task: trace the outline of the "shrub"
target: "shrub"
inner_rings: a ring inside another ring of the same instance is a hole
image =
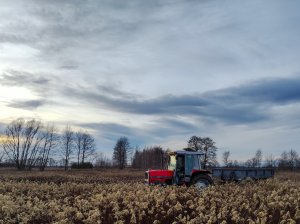
[[[78,163],[73,163],[71,166],[72,169],[93,169],[93,164],[90,162],[83,162],[85,163],[76,164]]]

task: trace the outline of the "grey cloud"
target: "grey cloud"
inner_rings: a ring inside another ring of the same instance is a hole
[[[199,116],[211,121],[215,123],[220,122],[231,124],[243,124],[264,121],[272,119],[268,113],[269,110],[262,106],[254,103],[249,104],[244,106],[242,102],[237,102],[234,104],[223,105],[225,104],[216,101],[214,104],[204,108],[200,111],[197,112]]]
[[[170,95],[166,95],[151,99],[142,99],[134,96],[130,98],[124,94],[123,98],[120,90],[116,91],[112,89],[112,93],[117,93],[117,98],[103,92],[99,93],[80,88],[67,90],[72,96],[80,98],[103,106],[108,109],[124,113],[143,114],[153,114],[161,115],[165,114],[172,115],[190,115],[197,116],[201,119],[211,119],[220,122],[224,122],[234,124],[248,123],[267,120],[272,118],[269,112],[271,106],[274,106],[296,102],[300,102],[300,77],[283,78],[276,79],[260,80],[241,85],[220,90],[212,91],[201,94],[185,95],[180,96]],[[109,92],[109,86],[106,91]]]
[[[270,79],[254,82],[249,85],[248,86],[244,85],[237,89],[233,90],[233,94],[238,94],[244,97],[252,100],[252,102],[268,102],[276,104],[284,104],[292,102],[300,102],[300,77],[296,77],[294,78],[284,78]]]
[[[23,71],[10,70],[6,72],[5,72],[0,79],[0,81],[2,85],[19,86],[28,86],[26,87],[33,85],[44,85],[48,84],[50,80],[47,78],[43,76],[38,76],[35,74]]]
[[[187,122],[188,118],[184,118],[163,116],[162,118],[156,119],[151,122],[146,128],[147,132],[146,130],[147,135],[145,138],[147,139],[148,136],[154,136],[151,138],[153,138],[152,142],[154,142],[159,139],[159,141],[163,141],[167,138],[173,137],[175,136],[190,135],[190,133],[194,133],[199,131],[200,128],[197,123],[191,124],[193,123]],[[145,133],[145,127],[141,132],[144,131]]]
[[[27,109],[32,110],[30,109],[35,109],[42,106],[46,103],[44,100],[30,100],[28,101],[14,101],[8,104],[7,106],[10,107],[16,108]]]
[[[207,104],[206,100],[199,97],[186,95],[184,96],[165,95],[163,96],[147,100],[143,99],[128,98],[118,94],[118,97],[112,97],[108,94],[101,92],[99,93],[80,88],[66,88],[65,92],[71,93],[71,96],[80,98],[90,102],[95,103],[96,102],[99,106],[102,105],[106,106],[107,108],[114,109],[121,112],[143,114],[157,114],[170,113],[172,110],[174,114],[183,112],[190,107],[192,109],[195,107],[199,107],[203,106]]]
[[[97,123],[82,123],[76,124],[83,128],[88,128],[96,130],[101,137],[111,141],[115,141],[118,138],[122,136],[126,136],[130,138],[135,140],[135,143],[140,145],[144,144],[148,142],[154,142],[158,139],[162,139],[168,137],[190,133],[196,130],[197,126],[180,119],[164,117],[162,118],[154,120],[143,127],[133,127],[130,125],[123,125],[123,124],[99,122]]]
[[[100,108],[121,113],[153,115],[174,115],[195,116],[203,120],[208,120],[216,122],[223,122],[231,124],[238,124],[249,123],[268,120],[272,118],[269,112],[271,107],[279,105],[292,103],[300,101],[300,77],[296,76],[287,78],[262,79],[223,89],[210,91],[204,93],[180,95],[174,95],[170,94],[152,98],[146,98],[138,94],[125,91],[118,85],[91,83],[87,86],[75,84],[69,85],[52,76],[40,76],[37,74],[11,70],[4,74],[0,80],[2,85],[23,86],[27,87],[35,91],[43,97],[43,103],[47,103],[47,97],[52,89],[56,89],[56,94],[66,97],[76,99]],[[29,102],[27,105],[25,102],[23,106],[27,108],[40,106],[39,102]],[[17,107],[22,107],[22,101],[17,103],[13,102],[10,106]]]
[[[142,73],[159,79],[163,75],[171,79],[179,79],[183,81],[182,85],[189,85],[193,92],[200,86],[184,76],[189,77],[193,80],[201,78],[201,83],[206,83],[213,76],[222,78],[224,83],[229,84],[224,78],[224,71],[231,78],[239,79],[249,76],[248,68],[255,67],[262,68],[268,63],[262,63],[263,59],[273,65],[300,58],[296,51],[290,52],[290,45],[286,48],[281,44],[282,38],[295,47],[300,46],[292,37],[297,37],[299,33],[295,23],[291,23],[288,27],[280,20],[277,26],[270,26],[269,20],[259,21],[260,16],[253,18],[251,14],[251,10],[265,13],[264,7],[268,7],[267,15],[273,18],[280,14],[274,4],[267,4],[257,7],[255,3],[245,5],[229,2],[217,3],[213,1],[123,1],[57,1],[53,2],[41,1],[28,1],[29,7],[19,7],[19,14],[26,18],[24,22],[18,17],[14,16],[8,17],[9,21],[0,32],[0,37],[7,42],[26,44],[37,49],[40,53],[38,59],[53,65],[62,70],[81,70],[82,76],[88,76],[92,77],[100,72],[99,79],[111,76],[115,79],[130,83],[131,76],[138,78]],[[61,65],[61,60],[66,58],[75,62],[77,66],[69,65]],[[291,35],[282,36],[284,32],[275,32],[285,27]],[[282,52],[288,55],[287,59],[276,56],[275,52]],[[165,86],[164,82],[153,82],[148,85]],[[294,10],[296,6],[288,9],[292,15],[298,15]],[[268,39],[270,32],[279,34]],[[272,46],[264,40],[274,40]],[[172,87],[161,94],[169,93]],[[253,32],[250,36],[247,28]],[[298,5],[289,3],[284,5]],[[260,29],[254,30],[257,25]],[[270,71],[266,76],[272,75]]]
[[[133,93],[127,92],[121,90],[116,86],[110,85],[98,84],[96,87],[99,91],[106,95],[108,95],[115,98],[121,98],[125,99],[127,98],[131,99],[135,99],[142,96],[140,96],[138,95]]]
[[[236,87],[230,87],[225,89],[207,92],[204,96],[212,100],[217,100],[222,101],[225,103],[233,103],[237,102],[252,103],[260,103],[283,104],[288,103],[300,100],[300,79],[299,75],[294,77],[284,78],[263,79],[250,82],[241,85]]]
[[[98,122],[94,123],[78,123],[77,125],[83,128],[87,128],[94,129],[99,137],[108,141],[112,143],[112,144],[119,138],[123,136],[125,136],[129,138],[131,143],[132,142],[135,144],[140,145],[144,144],[144,140],[143,139],[145,136],[138,132],[138,129],[128,126],[120,124],[115,123],[101,122]]]
[[[21,44],[28,43],[26,44],[33,42],[34,42],[35,39],[34,38],[30,38],[29,40],[29,38],[22,35],[12,34],[4,33],[0,33],[0,42],[5,43],[5,42],[14,43],[23,43]]]
[[[86,2],[78,1],[77,3],[73,2],[65,1],[50,4],[46,1],[42,2],[31,3],[31,7],[25,7],[20,11],[28,17],[28,21],[24,22],[15,17],[11,18],[10,23],[5,26],[5,32],[0,32],[0,41],[7,42],[25,44],[38,49],[42,50],[45,57],[52,52],[61,52],[70,47],[74,47],[80,45],[80,47],[87,46],[92,43],[96,46],[107,45],[106,37],[110,37],[117,40],[125,40],[139,25],[140,20],[130,19],[137,13],[142,14],[134,10],[138,5],[125,4],[102,2]],[[118,12],[121,7],[133,12],[131,15],[120,12],[115,14],[109,13],[114,11]],[[35,21],[43,21],[37,25]],[[122,34],[126,30],[127,35]]]
[[[61,88],[62,85],[63,87],[62,81],[57,77],[50,74],[44,73],[31,72],[15,70],[7,70],[1,75],[0,76],[0,84],[6,86],[12,86],[23,87],[27,88],[31,90],[41,98],[44,98],[46,102],[48,96],[50,95],[57,94],[57,90]]]
[[[179,128],[179,129],[187,131],[187,130],[190,131],[197,129],[197,128],[196,124],[194,124],[188,123],[177,117],[172,117],[174,118],[166,117],[168,118],[163,118],[157,121],[159,127],[159,124],[164,127],[166,126],[170,128],[170,129]]]
[[[69,70],[73,70],[78,68],[78,66],[76,65],[69,65],[65,64],[67,65],[63,65],[58,68]]]
[[[77,125],[85,128],[89,128],[102,132],[109,133],[113,133],[117,135],[121,135],[132,134],[132,129],[128,126],[123,125],[115,123],[81,123]]]

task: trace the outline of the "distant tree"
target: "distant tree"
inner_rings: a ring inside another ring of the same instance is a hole
[[[288,160],[289,168],[292,170],[296,169],[297,165],[298,165],[299,157],[298,153],[295,150],[291,149],[288,153]]]
[[[137,150],[136,150],[133,158],[132,167],[135,168],[141,168],[145,169],[149,168],[154,169],[161,169],[165,168],[165,165],[167,161],[168,156],[166,152],[159,146],[150,146],[152,147],[147,147],[142,150],[143,151]]]
[[[261,166],[262,158],[262,151],[259,149],[258,149],[255,154],[255,155],[253,159],[253,166],[255,167],[259,167]]]
[[[208,167],[209,166],[215,166],[217,163],[216,156],[217,146],[216,148],[215,143],[211,138],[207,137],[201,138],[202,137],[192,136],[188,142],[188,148],[193,150],[202,152],[204,154],[203,159],[203,164],[204,168]]]
[[[287,169],[294,170],[297,168],[299,168],[300,163],[300,159],[298,154],[295,150],[291,149],[290,151],[285,151],[281,154],[281,158],[279,160],[279,168],[283,169]]]
[[[15,161],[14,161],[11,159],[4,159],[0,165],[2,167],[16,167]]]
[[[56,163],[58,163],[55,159],[51,158],[49,158],[48,162],[48,166],[52,167],[57,166],[59,165]]]
[[[229,166],[235,167],[239,167],[242,165],[236,160],[232,161],[234,162],[229,162]]]
[[[245,162],[245,166],[250,167],[259,167],[261,166],[262,158],[262,152],[259,148],[256,152],[254,157],[250,159]]]
[[[128,153],[130,152],[130,145],[129,141],[127,137],[122,137],[118,139],[116,145],[115,144],[113,155],[113,159],[118,167],[121,169],[123,169],[127,164]]]
[[[253,164],[253,158],[249,159],[244,163],[244,166],[249,167],[254,167]]]
[[[131,167],[135,167],[134,164],[134,158],[136,154],[137,151],[140,151],[140,148],[137,144],[134,149],[135,150],[130,150],[129,157]]]
[[[112,161],[101,152],[97,153],[95,153],[94,156],[95,163],[95,167],[102,168],[111,167],[112,165]]]
[[[86,131],[85,132],[81,131],[80,131],[76,133],[74,137],[75,137],[75,142],[77,158],[77,164],[80,165],[80,163],[84,163],[86,159],[94,154],[96,149],[95,142],[94,138]]]
[[[74,133],[71,128],[71,127],[67,125],[65,129],[62,134],[61,141],[61,153],[63,160],[63,162],[65,170],[67,170],[69,166],[70,160],[70,158],[73,152],[74,146]]]
[[[223,161],[224,165],[228,167],[230,164],[229,155],[230,157],[230,151],[225,151],[223,154]]]
[[[0,150],[0,163],[4,160],[5,154],[4,150]],[[0,140],[1,141],[1,138]],[[0,144],[1,146],[1,143]]]
[[[40,170],[43,172],[49,161],[49,156],[52,151],[59,145],[59,141],[60,139],[56,129],[54,126],[55,125],[49,125],[43,130],[42,134],[43,138],[42,144],[41,142],[40,147],[38,161],[38,165]]]
[[[75,143],[76,152],[77,156],[77,163],[79,166],[81,159],[82,148],[83,136],[83,131],[78,131],[80,132],[76,132],[74,141]]]
[[[1,143],[3,149],[10,161],[13,161],[19,170],[27,169],[31,169],[34,165],[37,160],[37,155],[39,148],[39,146],[43,138],[39,130],[42,128],[42,123],[34,119],[26,121],[22,118],[19,119],[12,121],[6,128],[4,132],[4,139]]]
[[[142,161],[141,154],[140,150],[135,150],[133,157],[132,166],[134,168],[141,168],[143,163]]]
[[[90,162],[83,162],[85,163],[80,163],[79,165],[76,163],[72,163],[71,165],[71,169],[92,169],[94,167],[92,163]]]
[[[280,159],[279,160],[279,168],[283,169],[287,169],[288,167],[288,155],[286,151],[284,151],[281,155]]]
[[[275,167],[275,160],[273,155],[271,154],[269,155],[265,158],[265,166],[268,167]]]
[[[190,151],[201,151],[203,148],[203,142],[201,137],[193,136],[191,137],[190,138],[188,142],[188,147],[183,150]]]
[[[90,134],[86,131],[87,132],[83,133],[82,149],[81,162],[84,163],[85,163],[85,160],[94,154],[96,149],[95,140],[91,134]]]

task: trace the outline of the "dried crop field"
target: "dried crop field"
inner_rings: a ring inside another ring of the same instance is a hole
[[[92,171],[72,171],[66,173],[62,171],[28,172],[23,172],[0,170],[0,223],[127,223],[161,223],[165,224],[170,223],[300,223],[300,173],[287,173],[279,174],[273,179],[255,182],[217,184],[200,193],[193,188],[171,186],[167,187],[152,186],[148,187],[143,184],[143,171],[122,171],[114,170]]]

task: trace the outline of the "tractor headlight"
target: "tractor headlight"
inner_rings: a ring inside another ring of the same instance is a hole
[[[145,173],[144,180],[145,184],[149,184],[149,173],[147,170]]]

